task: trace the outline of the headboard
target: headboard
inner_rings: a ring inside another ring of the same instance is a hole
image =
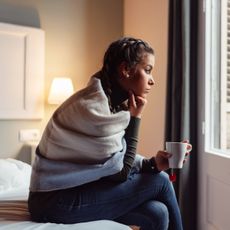
[[[44,78],[44,33],[41,29],[4,23],[0,23],[0,119],[40,119],[43,117],[44,103],[43,96],[44,88],[43,90]]]

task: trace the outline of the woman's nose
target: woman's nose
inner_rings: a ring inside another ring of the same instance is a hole
[[[151,76],[149,80],[149,84],[152,85],[156,84],[155,83],[155,82],[152,76]]]

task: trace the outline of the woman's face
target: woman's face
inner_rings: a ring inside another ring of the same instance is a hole
[[[136,96],[140,96],[144,98],[146,98],[147,94],[150,92],[151,88],[155,83],[152,75],[152,71],[154,66],[155,60],[154,55],[153,55],[149,53],[144,53],[143,58],[142,56],[142,61],[139,63],[134,67],[127,71],[127,74],[120,78],[120,83],[123,88],[127,91],[132,91]]]

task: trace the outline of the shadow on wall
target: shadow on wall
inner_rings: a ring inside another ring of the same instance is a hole
[[[35,8],[26,6],[21,5],[23,4],[18,5],[17,3],[12,3],[12,4],[4,2],[0,2],[0,22],[15,24],[25,26],[35,27],[40,28],[40,21],[39,17],[38,12]]]
[[[31,149],[31,145],[27,144],[26,144],[22,146],[17,156],[16,155],[16,159],[22,161],[26,163],[31,164],[32,160]]]

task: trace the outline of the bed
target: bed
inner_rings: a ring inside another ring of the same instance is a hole
[[[66,224],[42,223],[36,223],[31,221],[29,211],[28,213],[27,199],[29,191],[29,185],[31,170],[31,166],[28,164],[16,159],[8,158],[6,159],[0,159],[0,229],[3,230],[44,230],[57,230],[61,229],[88,230],[98,229],[103,230],[129,230],[133,229],[128,226],[113,221],[107,220],[102,220],[83,223],[64,225]]]

